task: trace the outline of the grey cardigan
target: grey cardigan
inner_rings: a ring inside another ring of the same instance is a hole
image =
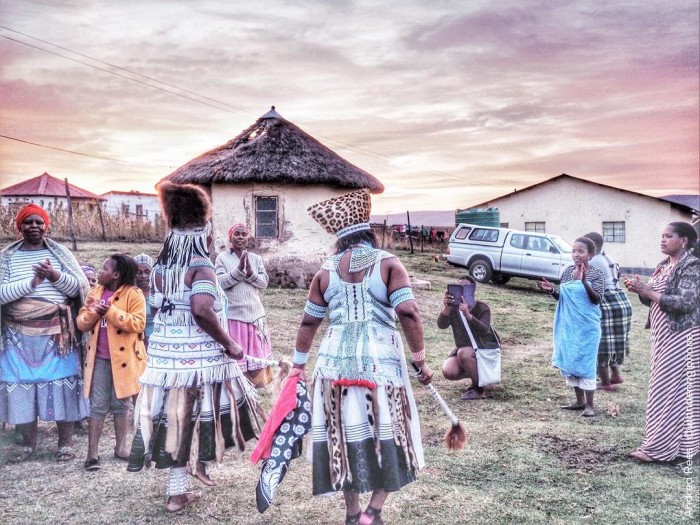
[[[684,331],[692,327],[700,325],[700,296],[698,287],[700,282],[700,259],[687,252],[680,260],[667,279],[666,286],[659,302],[660,309],[668,315],[669,329],[673,332]],[[669,262],[668,258],[657,265],[653,275],[659,272]],[[649,307],[651,300],[639,297],[642,303]],[[646,327],[650,328],[650,319],[648,318]]]

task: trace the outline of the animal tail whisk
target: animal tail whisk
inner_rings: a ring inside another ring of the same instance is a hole
[[[439,393],[432,384],[427,384],[426,388],[437,402],[446,416],[450,419],[451,427],[446,433],[444,438],[444,442],[448,450],[454,451],[463,449],[468,440],[468,436],[466,430]],[[413,362],[412,364],[416,372],[420,374],[420,369]]]

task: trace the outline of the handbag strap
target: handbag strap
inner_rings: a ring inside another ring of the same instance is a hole
[[[459,311],[459,315],[467,332],[469,338],[473,348],[475,352],[479,350],[476,340],[467,321],[465,316],[464,316],[463,312]],[[490,326],[490,329],[496,340],[499,348],[501,347],[500,339],[496,331]]]
[[[471,343],[472,343],[472,347],[475,351],[479,350],[475,339],[467,321],[462,311],[458,311],[459,315],[467,332],[469,338]]]

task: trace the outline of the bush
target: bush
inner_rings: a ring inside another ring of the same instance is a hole
[[[101,221],[97,206],[88,209],[83,207],[73,210],[73,220],[76,238],[82,241],[96,241],[100,240],[138,242],[155,242],[164,240],[167,231],[167,226],[160,215],[153,221],[145,220],[141,218],[110,215],[103,212]],[[64,206],[60,205],[48,212],[51,221],[48,236],[55,240],[62,241],[71,239],[68,211]],[[0,206],[0,238],[18,238],[18,233],[15,225],[16,209],[4,206]]]

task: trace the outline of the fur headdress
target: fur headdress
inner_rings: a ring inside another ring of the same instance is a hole
[[[211,203],[208,195],[201,187],[190,184],[177,184],[167,181],[159,183],[157,188],[162,209],[170,229],[189,229],[204,226],[211,217]]]
[[[322,226],[328,233],[335,234],[339,238],[359,231],[371,229],[369,223],[371,208],[371,197],[368,189],[362,189],[317,203],[307,209],[312,218]]]
[[[162,294],[167,301],[183,297],[185,286],[185,276],[193,257],[208,257],[208,242],[212,229],[209,220],[211,213],[211,204],[207,193],[199,187],[191,184],[176,184],[167,181],[160,183],[157,187],[162,208],[171,231],[168,234],[157,260],[158,270],[162,275]],[[152,276],[152,287],[155,277],[155,272]]]

